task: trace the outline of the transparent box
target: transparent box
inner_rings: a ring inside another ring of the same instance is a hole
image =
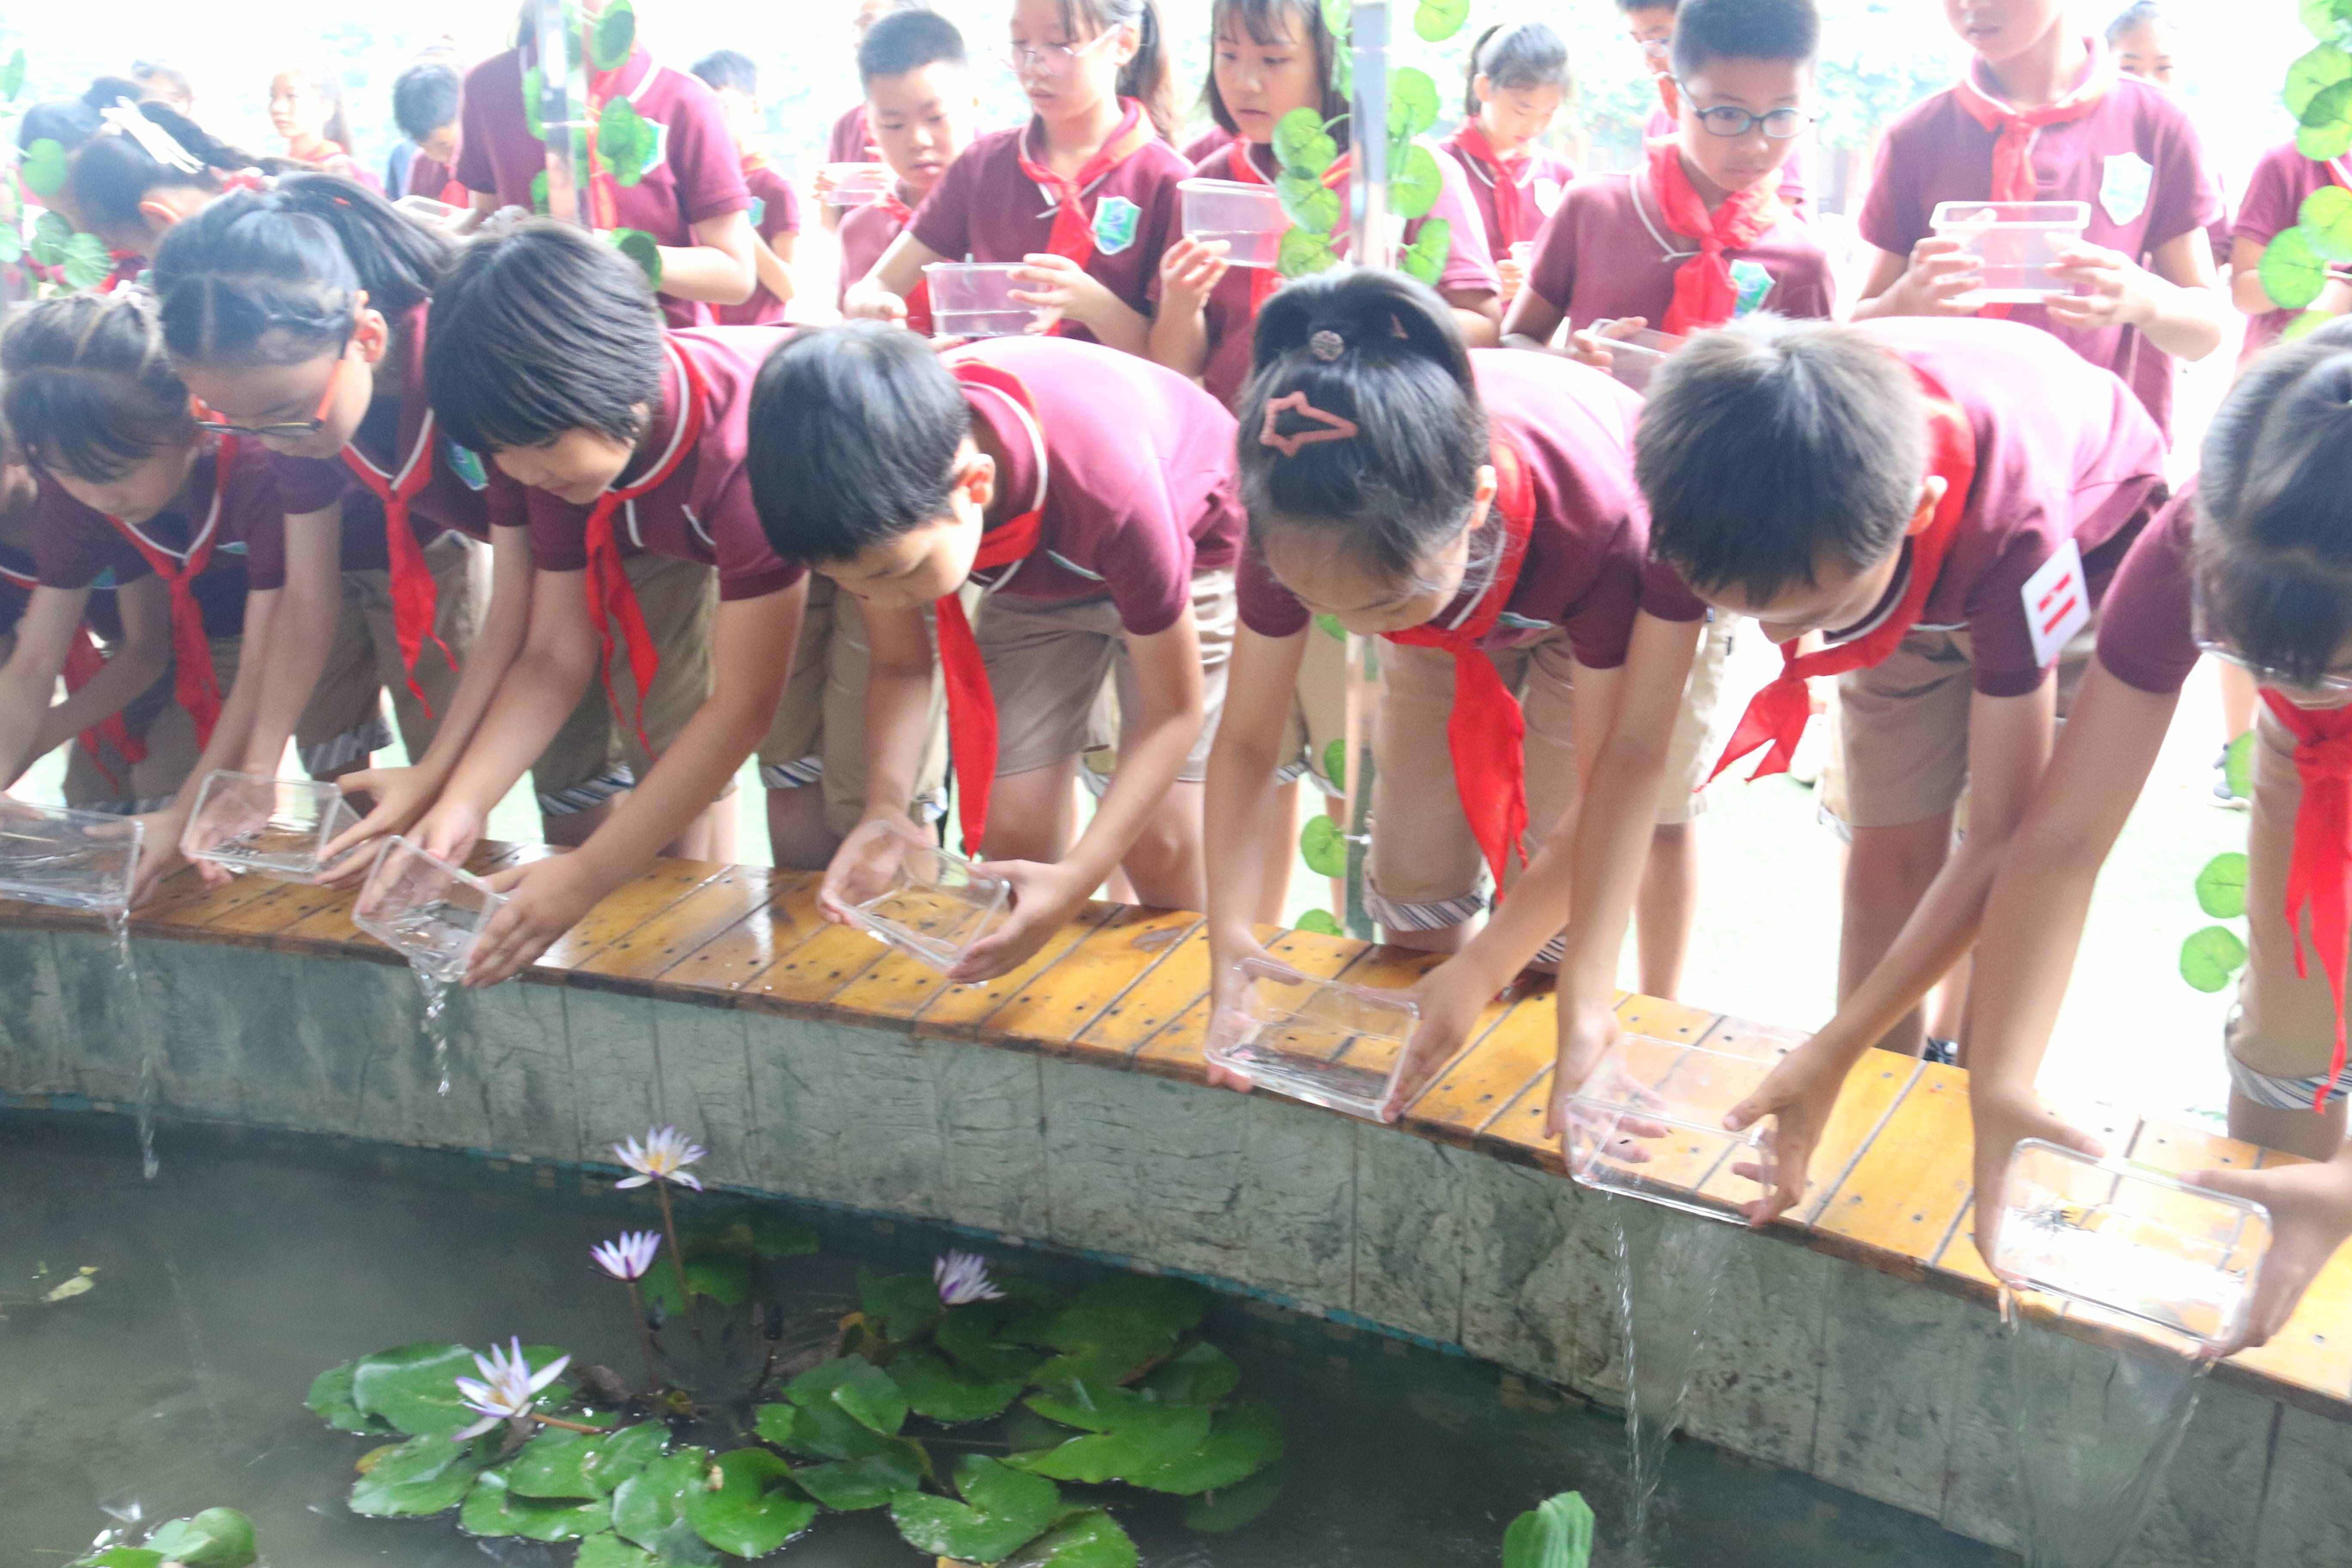
[[[355,904],[352,918],[358,927],[396,951],[421,974],[451,984],[462,978],[484,927],[507,900],[481,879],[430,854],[403,837],[394,836],[384,841]]]
[[[893,188],[896,177],[887,164],[879,163],[843,163],[827,164],[825,170],[832,183],[828,204],[838,208],[854,208],[873,205],[882,200]]]
[[[68,808],[42,806],[0,796],[0,897],[65,909],[114,915],[126,910],[143,839],[144,826],[135,818]]]
[[[1418,1006],[1402,991],[1368,988],[1312,977],[1267,960],[1246,960],[1229,972],[1230,997],[1216,1009],[1204,1051],[1211,1062],[1247,1077],[1257,1087],[1348,1114],[1376,1121],[1405,1058],[1405,1047],[1419,1020]]]
[[[975,869],[972,864],[936,846],[909,825],[878,820],[862,826],[845,842],[824,887],[826,896],[845,910],[851,923],[890,947],[942,973],[953,969],[977,942],[998,929],[1010,912],[1011,883]]]
[[[2273,1233],[2269,1212],[2258,1203],[2198,1187],[2126,1160],[2092,1158],[2040,1139],[2019,1142],[2007,1168],[2004,1207],[1990,1262],[1995,1272],[2015,1283],[2099,1307],[2216,1347],[2230,1342],[2242,1325]]]
[[[254,872],[278,880],[312,884],[350,859],[356,848],[327,862],[322,854],[327,845],[360,820],[336,784],[215,771],[205,779],[182,840],[181,850],[189,859],[213,862],[237,872]]]
[[[1278,266],[1282,237],[1294,225],[1272,186],[1233,181],[1193,179],[1181,182],[1183,230],[1187,237],[1201,241],[1225,241],[1229,246],[1226,260],[1235,267],[1267,268]]]
[[[1611,1048],[1567,1103],[1567,1162],[1571,1177],[1583,1185],[1711,1218],[1745,1219],[1742,1205],[1759,1200],[1772,1179],[1771,1161],[1762,1122],[1740,1133],[1725,1130],[1724,1120],[1778,1066],[1778,1058],[1738,1055],[1630,1034]],[[1753,1165],[1753,1177],[1736,1170]]]
[[[1961,240],[1965,252],[1981,262],[1981,283],[1956,301],[1967,307],[1992,303],[2033,303],[2072,292],[2072,285],[2050,277],[2047,269],[2066,247],[2080,241],[2089,224],[2090,205],[2081,202],[1945,202],[1934,208],[1930,224],[1937,237]]]
[[[933,263],[923,268],[929,284],[935,333],[942,337],[967,339],[1021,334],[1042,319],[1045,308],[1013,299],[1013,294],[1020,286],[1012,276],[1024,267],[1020,263]]]
[[[1644,328],[1622,337],[1603,337],[1612,358],[1610,374],[1629,388],[1645,395],[1653,376],[1668,357],[1686,344],[1688,339]],[[1599,333],[1599,329],[1611,323],[1596,322],[1592,330]]]

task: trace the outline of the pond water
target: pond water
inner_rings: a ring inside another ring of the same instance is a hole
[[[600,1176],[326,1140],[164,1123],[157,1131],[162,1176],[142,1182],[132,1129],[118,1117],[0,1110],[0,1562],[37,1565],[67,1563],[118,1517],[159,1521],[222,1503],[251,1514],[271,1568],[566,1564],[573,1549],[466,1539],[449,1517],[423,1521],[358,1519],[342,1505],[363,1440],[327,1430],[301,1404],[317,1372],[374,1350],[420,1340],[552,1342],[618,1369],[639,1364],[625,1296],[589,1268],[588,1244],[654,1219],[653,1206]],[[1508,1520],[1556,1491],[1581,1488],[1612,1537],[1627,1517],[1625,1434],[1618,1415],[1530,1394],[1490,1367],[1255,1304],[1219,1297],[1202,1331],[1241,1363],[1244,1396],[1278,1405],[1288,1437],[1282,1495],[1258,1521],[1232,1535],[1194,1535],[1169,1507],[1124,1515],[1150,1568],[1412,1568],[1494,1563]],[[1907,1514],[1692,1443],[1667,1455],[1645,1568],[1780,1568],[1799,1563],[1944,1568],[2012,1561]],[[778,1205],[823,1237],[824,1252],[792,1263],[808,1308],[851,1303],[856,1268],[926,1269],[935,1250],[971,1242],[929,1227]],[[829,1516],[780,1555],[804,1568],[929,1568],[878,1514]],[[1077,1259],[987,1246],[998,1269],[1075,1285],[1101,1272]],[[56,1306],[18,1306],[43,1267],[42,1289],[89,1267],[93,1289]]]

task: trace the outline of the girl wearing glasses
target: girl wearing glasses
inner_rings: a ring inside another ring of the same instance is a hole
[[[15,648],[0,673],[0,780],[12,784],[42,752],[131,705],[169,667],[175,709],[132,740],[144,750],[197,754],[176,796],[145,817],[144,850],[133,887],[134,902],[174,865],[197,782],[217,768],[274,774],[287,731],[262,723],[268,659],[259,656],[281,614],[295,609],[275,467],[256,443],[199,429],[187,389],[170,367],[153,300],[141,289],[51,300],[24,311],[0,338],[6,418],[39,482],[33,545],[37,584],[17,627]],[[50,707],[57,680],[68,669],[90,592],[113,585],[124,633],[121,647],[62,704]],[[184,742],[167,731],[185,724]]]
[[[1045,309],[1049,331],[1142,354],[1146,350],[1160,258],[1181,232],[1179,184],[1192,173],[1168,140],[1179,123],[1158,0],[1013,0],[1009,61],[1034,110],[1027,125],[981,136],[950,166],[901,235],[843,300],[849,316],[901,321],[927,265],[945,261],[1020,264],[1013,299]]]
[[[2260,684],[2245,895],[2250,954],[2225,1037],[2231,1135],[2326,1163],[2191,1178],[2270,1205],[2277,1237],[2263,1269],[2245,1342],[2259,1344],[2278,1331],[2308,1281],[2352,1227],[2352,1154],[2346,1152],[2344,994],[2352,869],[2344,836],[2352,758],[2352,322],[2335,322],[2252,364],[2209,426],[2200,479],[2145,530],[2120,567],[2102,613],[2095,659],[1989,897],[1978,942],[1970,1008],[1979,1247],[1990,1258],[2005,1163],[2019,1139],[2036,1136],[2085,1150],[2095,1145],[2042,1108],[2033,1084],[2074,963],[2095,882],[2157,758],[2183,684],[2204,650],[2247,668]]]

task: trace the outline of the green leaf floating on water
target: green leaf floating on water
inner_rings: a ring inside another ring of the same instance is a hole
[[[2326,281],[2326,263],[2298,227],[2277,234],[2265,248],[2258,269],[2261,284],[2274,304],[2284,310],[2300,310],[2313,303]]]
[[[612,1505],[614,1529],[622,1538],[656,1552],[664,1550],[664,1532],[681,1521],[681,1499],[688,1489],[704,1484],[709,1462],[709,1450],[699,1447],[685,1447],[658,1458],[622,1483],[614,1495]]]
[[[1186,1528],[1201,1533],[1225,1533],[1253,1522],[1277,1500],[1284,1481],[1279,1467],[1268,1467],[1241,1482],[1202,1494],[1188,1504],[1182,1519]]]
[[[744,1257],[721,1254],[698,1254],[690,1243],[682,1289],[677,1267],[666,1248],[639,1283],[646,1302],[672,1316],[683,1314],[688,1309],[688,1293],[709,1297],[727,1306],[740,1306],[750,1298],[751,1288],[751,1264]]]
[[[1338,919],[1329,911],[1320,909],[1312,909],[1302,913],[1296,923],[1295,930],[1330,936],[1343,936],[1346,932]]]
[[[1594,1543],[1594,1515],[1579,1492],[1566,1492],[1554,1497],[1513,1521],[1505,1533],[1502,1552],[1502,1568],[1587,1568]]]
[[[352,1400],[353,1376],[357,1363],[351,1363],[321,1372],[314,1380],[305,1400],[305,1405],[335,1430],[371,1436],[392,1436],[398,1430],[381,1417],[359,1409]]]
[[[1145,1485],[1144,1477],[1166,1473],[1208,1443],[1212,1426],[1212,1412],[1200,1406],[1158,1405],[1146,1414],[1133,1411],[1110,1429],[1082,1434],[1045,1453],[1020,1457],[1011,1462],[1028,1472],[1062,1480],[1096,1485],[1121,1479]],[[1051,1418],[1054,1410],[1043,1410]]]
[[[789,1466],[782,1458],[763,1448],[747,1447],[719,1456],[703,1482],[682,1494],[684,1517],[704,1542],[732,1556],[754,1559],[775,1551],[813,1524],[819,1510],[793,1481]]]
[[[859,1355],[835,1358],[801,1373],[784,1390],[787,1401],[799,1407],[814,1408],[831,1404],[869,1431],[886,1437],[896,1434],[903,1425],[908,1411],[908,1400],[888,1373]]]
[[[1115,1384],[1142,1365],[1173,1350],[1180,1337],[1196,1326],[1207,1308],[1207,1292],[1187,1281],[1157,1277],[1116,1276],[1088,1285],[1066,1309],[1007,1329],[1007,1336],[1065,1352],[1039,1372],[1040,1383],[1091,1373]]]
[[[1165,1401],[1177,1404],[1214,1405],[1230,1395],[1238,1386],[1241,1370],[1227,1353],[1205,1341],[1197,1341],[1177,1355],[1168,1360],[1141,1381],[1139,1388]]]
[[[944,1310],[934,1281],[924,1274],[878,1275],[862,1268],[856,1274],[860,1305],[867,1321],[892,1340],[909,1340],[941,1318]]]
[[[611,1525],[612,1505],[602,1497],[590,1501],[564,1501],[515,1495],[507,1471],[494,1468],[477,1475],[460,1507],[458,1527],[469,1535],[487,1538],[514,1537],[545,1542],[577,1541]]]
[[[1318,814],[1308,817],[1301,828],[1300,847],[1303,860],[1309,869],[1323,877],[1341,877],[1347,873],[1347,850],[1344,837],[1339,825],[1324,815]]]
[[[182,1564],[186,1568],[247,1568],[257,1560],[255,1533],[251,1520],[236,1510],[216,1506],[187,1518],[170,1520],[152,1531],[145,1543],[148,1550],[158,1552],[167,1562]]]
[[[967,1455],[958,1463],[954,1482],[963,1502],[918,1492],[906,1493],[891,1502],[891,1514],[903,1538],[919,1551],[968,1563],[998,1563],[1053,1525],[1061,1507],[1059,1489],[1051,1479],[1025,1474],[985,1456]]]
[[[861,1458],[804,1467],[793,1471],[796,1483],[827,1509],[841,1512],[883,1508],[899,1494],[917,1489],[927,1473],[922,1449],[909,1439],[889,1439],[884,1450]]]
[[[472,1423],[478,1417],[463,1405],[453,1382],[457,1376],[477,1376],[473,1353],[463,1346],[443,1342],[420,1342],[390,1349],[362,1359],[352,1366],[352,1400],[356,1410],[382,1419],[409,1436],[446,1435]]]
[[[711,1254],[772,1258],[814,1255],[821,1247],[815,1231],[759,1208],[745,1208],[720,1212],[685,1228],[681,1237],[690,1258]]]
[[[902,1352],[892,1359],[888,1372],[914,1413],[941,1424],[953,1425],[990,1419],[1010,1407],[1024,1389],[1026,1378],[1019,1375],[991,1379],[968,1372],[930,1352],[918,1350]]]
[[[1275,128],[1273,147],[1283,168],[1308,176],[1320,177],[1339,157],[1338,142],[1326,127],[1319,112],[1312,107],[1304,107],[1286,113]]]
[[[2247,962],[2247,948],[2235,932],[2217,924],[2192,933],[2182,944],[2179,968],[2183,979],[2195,989],[2210,994],[2224,990],[2233,973]]]
[[[1279,1415],[1268,1405],[1247,1405],[1217,1413],[1207,1442],[1156,1468],[1126,1477],[1136,1486],[1181,1496],[1192,1496],[1238,1484],[1282,1458],[1285,1443]]]
[[[2245,895],[2250,859],[2244,853],[2231,851],[2216,855],[2199,874],[2195,885],[2199,904],[2205,913],[2219,920],[2242,917],[2247,910]]]
[[[520,1496],[543,1500],[583,1500],[605,1497],[662,1454],[668,1442],[667,1431],[657,1422],[646,1422],[604,1436],[579,1434],[558,1428],[545,1428],[528,1441],[507,1468],[509,1486]]]
[[[1136,1568],[1141,1559],[1133,1541],[1111,1515],[1101,1510],[1087,1510],[1069,1514],[1004,1562],[1001,1568]]]
[[[1022,1379],[1033,1371],[1045,1359],[1040,1352],[1003,1340],[1000,1334],[1011,1321],[1032,1311],[1025,1304],[1009,1300],[970,1304],[944,1314],[933,1331],[933,1342],[969,1372],[984,1380]]]
[[[607,1530],[583,1539],[572,1568],[653,1568],[655,1559],[642,1549]]]
[[[420,1436],[362,1458],[366,1468],[352,1487],[348,1503],[353,1512],[371,1517],[423,1517],[439,1513],[460,1504],[485,1464],[480,1439],[460,1445],[443,1435]]]

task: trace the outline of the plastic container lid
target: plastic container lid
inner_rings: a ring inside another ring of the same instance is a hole
[[[136,818],[69,808],[38,805],[0,796],[0,896],[47,906],[114,915],[126,910],[143,839],[144,825]]]
[[[826,895],[844,907],[852,924],[890,947],[942,973],[954,968],[978,942],[1000,927],[1010,910],[1011,885],[1006,879],[975,870],[972,864],[927,841],[909,826],[878,820],[861,826],[845,843],[825,884]]]
[[[359,851],[348,851],[331,865],[323,859],[325,845],[359,822],[356,813],[336,784],[216,771],[205,779],[180,846],[184,856],[285,881],[313,883]]]
[[[1779,1058],[1737,1055],[1640,1036],[1625,1036],[1604,1056],[1567,1103],[1569,1170],[1572,1178],[1585,1186],[1716,1219],[1745,1219],[1741,1205],[1758,1201],[1772,1177],[1761,1124],[1740,1133],[1725,1130],[1725,1115],[1757,1089]],[[1743,1175],[1734,1169],[1753,1164],[1758,1174]]]
[[[1418,1006],[1402,991],[1361,987],[1307,975],[1279,963],[1250,959],[1228,971],[1228,997],[1212,1019],[1204,1052],[1210,1060],[1274,1092],[1370,1120],[1376,1120],[1403,1063],[1406,1045],[1419,1020]]]

